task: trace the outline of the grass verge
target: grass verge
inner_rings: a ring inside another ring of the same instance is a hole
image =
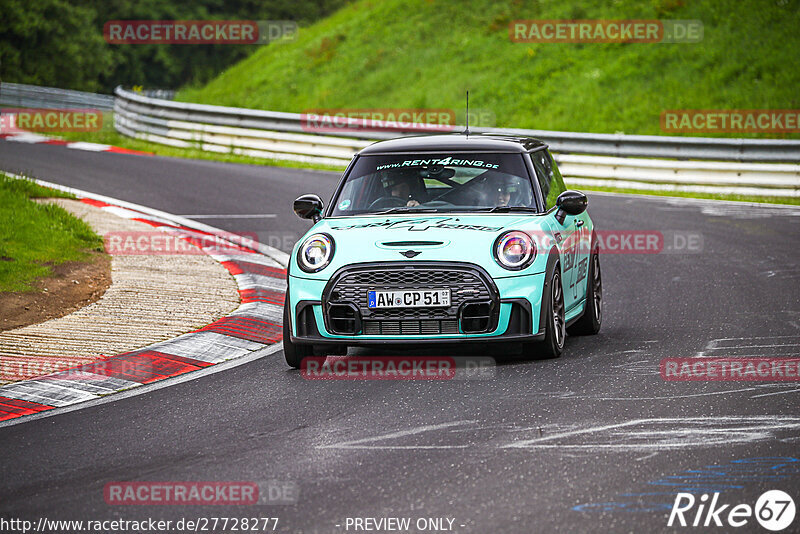
[[[664,135],[660,114],[665,110],[795,109],[799,106],[797,52],[800,47],[800,11],[795,0],[646,0],[574,0],[567,2],[536,0],[472,0],[450,1],[410,0],[359,0],[299,31],[297,41],[262,47],[202,87],[186,87],[176,95],[180,101],[291,112],[329,108],[415,108],[450,109],[462,116],[465,90],[471,90],[471,107],[476,111],[474,125],[566,131]],[[540,20],[613,19],[701,20],[704,34],[699,43],[523,43],[511,41],[508,26],[518,19]],[[800,138],[800,133],[696,133],[701,136]]]
[[[87,259],[91,250],[103,252],[103,240],[86,223],[59,207],[51,204],[40,204],[30,199],[36,198],[55,197],[75,198],[71,195],[42,187],[27,179],[16,179],[0,173],[0,281],[0,292],[33,291],[32,281],[52,274],[51,267],[67,261],[81,261]]]

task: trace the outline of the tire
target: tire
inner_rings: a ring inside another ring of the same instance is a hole
[[[313,355],[313,346],[305,344],[296,344],[291,342],[291,331],[289,317],[289,301],[287,292],[286,300],[284,305],[283,322],[283,350],[286,362],[292,368],[297,369],[301,366],[303,358]]]
[[[601,327],[602,321],[602,281],[598,249],[594,249],[590,257],[590,266],[588,274],[585,309],[583,315],[566,330],[571,335],[593,335],[598,333]]]
[[[563,295],[563,286],[561,280],[560,266],[556,264],[548,282],[545,286],[546,290],[541,311],[545,318],[545,337],[541,342],[527,343],[523,345],[523,355],[537,359],[546,359],[557,358],[562,355],[566,335],[564,314],[565,310]]]

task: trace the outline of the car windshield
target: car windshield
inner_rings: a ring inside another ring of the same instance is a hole
[[[521,153],[429,153],[422,154],[371,155],[359,157],[333,201],[332,216],[414,212],[450,212],[477,211],[491,212],[518,211],[537,211],[533,188]]]

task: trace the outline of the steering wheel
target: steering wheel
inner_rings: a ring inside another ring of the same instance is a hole
[[[406,206],[407,200],[398,197],[391,196],[387,197],[381,197],[372,202],[369,207],[368,210],[383,208],[401,207]]]

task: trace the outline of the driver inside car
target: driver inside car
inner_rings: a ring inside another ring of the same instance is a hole
[[[508,187],[504,185],[498,187],[496,198],[496,206],[508,206],[511,198],[511,193]]]
[[[515,206],[519,204],[518,194],[519,188],[515,178],[508,176],[503,176],[494,178],[489,184],[491,194],[487,196],[493,205],[502,207],[512,205],[512,199]]]
[[[383,178],[382,183],[387,195],[392,197],[401,199],[405,201],[405,206],[409,207],[420,206],[419,200],[415,199],[412,193],[412,187],[416,177],[405,174],[394,174]]]

